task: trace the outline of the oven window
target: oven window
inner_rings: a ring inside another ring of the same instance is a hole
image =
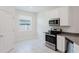
[[[56,37],[50,36],[51,35],[46,35],[46,41],[50,42],[51,43],[56,44]]]

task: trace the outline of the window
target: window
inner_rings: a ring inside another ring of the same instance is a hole
[[[32,17],[30,16],[22,16],[24,15],[21,16],[20,14],[19,19],[19,29],[22,31],[31,31],[32,29]]]

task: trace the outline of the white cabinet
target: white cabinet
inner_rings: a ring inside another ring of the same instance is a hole
[[[59,7],[61,8],[57,8],[50,11],[46,12],[48,19],[55,18],[60,18],[60,26],[70,26],[69,21],[69,7]]]
[[[14,47],[14,41],[15,43],[14,36],[14,17],[11,15],[13,14],[11,14],[7,11],[3,9],[0,9],[0,52],[7,52]]]
[[[69,26],[69,8],[67,7],[62,7],[58,9],[59,14],[58,12],[58,14],[60,18],[60,26]]]
[[[54,18],[59,18],[58,13],[58,9],[54,9],[56,10],[52,10],[47,13],[48,15],[48,17],[49,19]]]
[[[65,37],[63,36],[57,35],[57,49],[62,52],[65,52]]]
[[[78,46],[75,42],[74,44],[74,53],[79,53],[79,44]]]
[[[45,15],[49,21],[51,18],[59,18],[58,12],[59,14],[58,9],[52,9],[54,10],[47,11],[45,14]]]
[[[79,45],[75,43],[67,43],[65,37],[66,36],[57,35],[57,49],[61,52],[65,52],[66,50],[67,49],[68,49],[67,53],[79,53]],[[68,44],[68,47],[65,45]]]

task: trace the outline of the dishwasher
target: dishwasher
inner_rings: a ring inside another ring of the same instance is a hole
[[[66,37],[65,40],[66,38],[66,45],[65,49],[66,49],[65,53],[74,53],[74,42],[70,40]]]

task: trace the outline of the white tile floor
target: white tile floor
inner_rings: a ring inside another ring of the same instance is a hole
[[[17,43],[16,48],[16,53],[58,53],[56,51],[52,50],[45,46],[45,43],[40,40],[36,39],[31,39],[33,40],[27,40]]]

